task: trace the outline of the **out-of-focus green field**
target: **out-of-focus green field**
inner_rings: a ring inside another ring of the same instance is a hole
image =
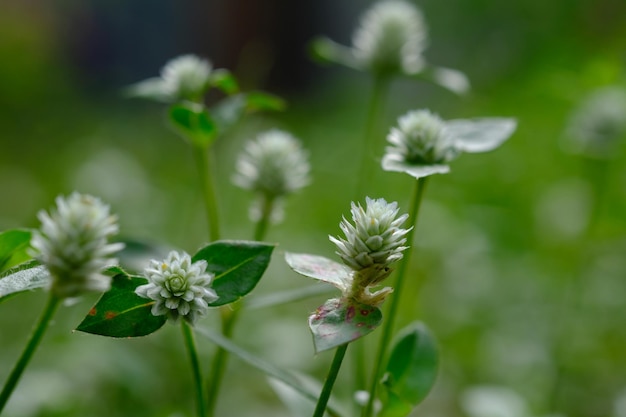
[[[531,416],[626,417],[626,137],[610,160],[593,160],[564,152],[565,129],[573,111],[592,90],[612,84],[626,88],[626,4],[621,0],[496,1],[492,0],[419,1],[429,25],[430,45],[425,56],[432,63],[465,71],[474,87],[464,98],[423,82],[401,79],[392,84],[380,125],[380,159],[387,130],[402,113],[427,107],[446,118],[501,116],[518,118],[518,130],[506,144],[489,154],[464,155],[452,163],[452,173],[431,177],[417,228],[410,282],[402,296],[400,326],[418,318],[425,321],[440,341],[441,367],[436,388],[412,415],[435,417],[527,417]],[[231,184],[234,160],[243,142],[264,129],[277,127],[291,131],[309,148],[314,183],[287,201],[285,221],[271,229],[267,240],[279,243],[269,270],[251,297],[311,284],[286,268],[282,254],[289,251],[335,256],[327,236],[340,234],[338,224],[356,195],[358,163],[371,84],[367,75],[336,68],[321,68],[306,59],[307,42],[284,41],[267,27],[302,28],[346,43],[365,2],[329,1],[306,6],[316,13],[304,17],[290,2],[255,2],[255,8],[240,2],[182,2],[178,5],[124,2],[58,4],[9,0],[0,5],[0,230],[38,226],[36,211],[51,207],[55,196],[77,190],[102,197],[119,216],[123,237],[194,251],[206,241],[206,224],[190,149],[165,124],[165,106],[122,98],[122,87],[158,73],[160,66],[175,55],[192,52],[213,60],[218,67],[239,56],[231,68],[247,87],[264,89],[285,97],[290,107],[282,114],[252,115],[216,144],[216,165],[224,239],[251,239],[253,227],[247,215],[251,196]],[[72,332],[98,297],[91,294],[60,310],[5,412],[7,416],[158,417],[193,415],[192,377],[178,328],[168,325],[152,336],[133,340],[115,340]],[[305,318],[325,299],[319,296],[298,303],[243,313],[234,340],[273,363],[323,379],[332,354],[314,354]],[[232,357],[218,408],[219,417],[289,416],[263,375]],[[16,296],[0,304],[0,382],[5,380],[43,306],[45,295],[41,291]],[[368,195],[397,201],[406,212],[413,182],[407,175],[383,172],[373,157],[375,176]],[[340,399],[349,396],[350,362],[346,362],[335,392]],[[199,338],[202,360],[207,367],[215,346]],[[373,356],[377,332],[363,340],[367,354]],[[217,329],[218,312],[199,323]],[[211,15],[222,8],[230,13]]]

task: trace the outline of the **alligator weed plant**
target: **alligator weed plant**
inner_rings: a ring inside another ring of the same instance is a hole
[[[295,136],[285,130],[269,129],[248,140],[233,164],[232,183],[253,193],[248,216],[253,224],[249,240],[227,240],[220,217],[220,187],[226,185],[214,176],[215,142],[225,137],[230,128],[251,112],[284,110],[286,104],[278,97],[260,91],[242,92],[234,75],[224,69],[215,69],[208,60],[187,54],[165,64],[159,76],[128,87],[125,94],[167,104],[167,122],[188,144],[196,164],[199,192],[203,199],[208,231],[206,244],[195,251],[172,247],[165,258],[152,259],[140,269],[118,262],[125,244],[109,241],[119,232],[118,219],[101,199],[77,192],[56,198],[56,208],[38,213],[41,226],[39,230],[17,229],[0,232],[0,302],[33,289],[48,291],[48,303],[0,393],[0,410],[2,414],[60,303],[92,291],[103,293],[76,328],[80,332],[115,338],[146,337],[169,324],[179,326],[190,366],[197,417],[215,417],[230,354],[266,374],[271,384],[295,416],[406,417],[426,397],[436,380],[439,359],[435,338],[424,322],[416,321],[396,332],[394,326],[409,274],[419,211],[430,175],[450,173],[449,164],[463,153],[493,151],[513,134],[516,126],[515,120],[501,117],[446,121],[428,109],[412,110],[401,116],[386,136],[376,134],[377,115],[391,79],[400,75],[430,80],[460,94],[467,89],[467,81],[461,72],[432,66],[421,57],[426,45],[426,26],[420,10],[401,0],[385,0],[374,5],[363,17],[350,49],[324,38],[314,44],[318,57],[372,73],[374,85],[359,175],[363,196],[349,203],[350,219],[344,218],[338,223],[343,236],[329,236],[341,263],[318,255],[284,251],[284,261],[295,272],[330,285],[308,286],[256,299],[256,305],[269,308],[338,290],[340,294],[327,300],[309,315],[308,322],[316,355],[335,350],[325,382],[314,382],[246,350],[232,339],[238,318],[252,303],[247,296],[254,290],[268,268],[277,243],[266,241],[269,229],[285,217],[287,196],[302,191],[311,181],[309,155]],[[374,332],[381,327],[373,363],[359,362],[362,379],[347,399],[332,394],[349,344]],[[368,196],[367,182],[379,169],[410,175],[415,181],[408,209],[401,206],[393,196]],[[209,365],[204,364],[195,339],[199,336],[217,346]],[[202,324],[203,317],[217,313],[221,319],[219,331]],[[371,154],[384,152],[381,164],[372,162]],[[358,411],[346,413],[346,405]],[[210,96],[222,98],[209,103]],[[294,407],[293,397],[300,399]]]

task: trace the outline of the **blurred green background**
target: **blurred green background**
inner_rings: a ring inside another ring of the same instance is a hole
[[[411,281],[402,296],[400,325],[418,318],[425,321],[440,340],[441,368],[436,388],[413,415],[435,417],[626,416],[626,146],[622,143],[609,160],[594,160],[565,152],[562,145],[571,113],[590,92],[607,85],[626,87],[626,3],[622,0],[450,0],[417,2],[429,24],[428,62],[465,71],[474,86],[470,94],[460,98],[436,86],[410,80],[394,81],[385,108],[379,137],[382,155],[384,136],[397,117],[409,110],[427,107],[446,118],[501,116],[518,118],[518,131],[503,147],[489,154],[464,155],[452,164],[452,173],[431,178],[417,229]],[[314,183],[288,201],[285,221],[271,230],[267,239],[279,243],[271,267],[253,296],[311,284],[287,269],[282,258],[284,251],[307,252],[334,257],[328,234],[339,234],[338,224],[355,195],[357,164],[371,84],[367,75],[339,68],[319,67],[306,58],[309,39],[321,34],[346,44],[367,1],[122,1],[57,2],[4,0],[0,6],[0,230],[38,226],[36,211],[52,206],[54,197],[75,190],[100,196],[119,214],[123,236],[194,251],[206,241],[206,227],[190,149],[166,126],[164,106],[121,97],[122,87],[155,75],[168,58],[193,52],[235,72],[245,89],[260,88],[285,97],[290,107],[283,113],[251,116],[215,145],[224,237],[234,239],[250,239],[253,228],[246,214],[251,196],[230,184],[234,160],[243,142],[265,128],[278,127],[292,131],[310,151]],[[136,340],[115,340],[71,332],[98,296],[93,294],[60,311],[7,408],[6,416],[192,416],[193,400],[190,371],[178,328],[169,325],[154,335]],[[323,296],[277,308],[243,313],[235,341],[276,364],[324,378],[331,354],[314,354],[305,318],[324,300]],[[232,358],[218,409],[218,416],[289,416],[262,374]],[[35,291],[0,303],[0,380],[4,381],[42,308],[45,295]],[[376,174],[368,195],[396,200],[406,212],[413,181],[401,174],[382,172],[372,160]],[[336,391],[339,398],[347,398],[351,369],[347,362]],[[202,358],[207,367],[214,347],[201,338]],[[371,354],[377,338],[375,332],[364,343]],[[217,328],[216,313],[200,324]]]

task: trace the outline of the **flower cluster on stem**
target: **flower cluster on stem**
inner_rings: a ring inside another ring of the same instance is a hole
[[[135,291],[137,295],[156,301],[151,310],[153,315],[166,315],[170,321],[175,322],[181,317],[192,325],[197,318],[206,314],[209,308],[209,303],[216,301],[219,297],[212,288],[210,288],[214,275],[207,271],[207,262],[203,260],[193,263],[189,254],[172,251],[163,261],[152,260],[143,273],[148,280],[147,284],[137,287]]]
[[[388,203],[383,199],[372,199],[367,196],[365,209],[359,204],[351,203],[351,211],[353,224],[344,218],[339,225],[346,238],[328,236],[337,248],[337,253],[345,264],[353,270],[352,280],[352,286],[344,296],[348,296],[364,304],[377,305],[383,302],[385,298],[392,290],[389,286],[372,293],[371,286],[376,286],[392,272],[390,265],[403,257],[402,252],[407,248],[405,235],[411,230],[400,227],[408,219],[408,214],[398,215],[399,209],[396,202]]]
[[[110,277],[103,275],[102,270],[108,266],[114,265],[117,261],[111,256],[125,247],[122,243],[109,243],[108,239],[118,232],[117,216],[110,214],[110,207],[95,197],[74,192],[68,197],[59,196],[56,200],[57,207],[48,213],[44,209],[38,213],[42,229],[34,231],[31,243],[32,255],[46,267],[52,276],[51,291],[56,297],[63,298],[77,296],[87,291],[107,291],[110,286]]]

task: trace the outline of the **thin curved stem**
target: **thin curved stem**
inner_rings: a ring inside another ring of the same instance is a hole
[[[229,354],[228,351],[221,347],[218,347],[213,359],[211,370],[210,378],[208,382],[208,394],[207,398],[208,410],[207,416],[212,417],[215,415],[216,403],[226,369]],[[239,310],[234,310],[229,306],[222,306],[220,309],[222,328],[222,335],[229,339],[232,337],[234,325],[239,315]]]
[[[356,200],[360,199],[365,195],[367,187],[372,181],[373,174],[376,170],[372,168],[372,159],[376,152],[376,129],[378,125],[381,110],[383,106],[388,89],[389,82],[386,77],[377,76],[374,79],[371,98],[369,103],[363,147],[361,149],[361,160],[358,174],[357,193]]]
[[[382,365],[390,342],[403,288],[406,272],[410,263],[412,249],[406,252],[399,265],[397,279],[394,288],[394,295],[391,299],[387,317],[383,325],[383,332],[379,344],[378,351],[374,365],[369,393],[368,403],[363,413],[363,417],[369,417],[373,416],[373,407]],[[409,212],[410,225],[411,229],[407,235],[407,243],[412,246],[419,210],[427,183],[428,177],[421,177],[416,183],[413,198]]]
[[[183,336],[190,360],[194,381],[196,393],[197,409],[198,417],[206,417],[206,409],[204,399],[204,395],[203,382],[200,367],[192,326],[190,324],[183,320],[181,328],[182,327]]]
[[[337,378],[344,357],[349,343],[342,345],[337,348],[330,368],[315,409],[313,417],[323,417],[335,382]]]
[[[210,241],[215,241],[219,239],[220,234],[218,208],[215,189],[212,172],[210,149],[195,145],[192,147],[201,183],[203,197],[205,205],[207,222],[209,230],[209,235]]]
[[[268,196],[263,195],[261,198],[262,207],[261,208],[261,216],[256,224],[254,234],[254,241],[262,241],[265,237],[268,227],[271,222],[271,216],[274,209],[275,198]]]
[[[13,369],[6,382],[0,395],[0,414],[8,401],[22,374],[43,337],[51,319],[53,316],[61,300],[51,292],[43,312],[32,334],[30,339],[24,349],[21,356]]]

